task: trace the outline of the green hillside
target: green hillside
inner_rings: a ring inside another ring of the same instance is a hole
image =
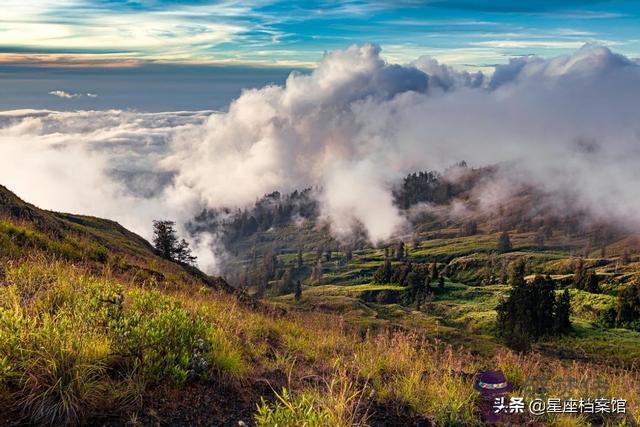
[[[355,248],[318,251],[313,242],[334,243],[323,230],[309,228],[305,246],[290,243],[296,236],[292,225],[252,234],[250,238],[236,240],[237,257],[230,262],[227,278],[244,278],[249,295],[260,289],[249,279],[265,268],[264,257],[270,250],[274,269],[261,301],[189,266],[162,259],[145,240],[109,220],[43,211],[22,201],[5,189],[0,187],[0,425],[240,425],[284,426],[421,425],[478,425],[477,394],[472,387],[475,373],[483,369],[502,369],[515,387],[513,395],[534,395],[531,385],[543,379],[550,395],[566,393],[579,397],[599,395],[627,399],[627,415],[579,417],[568,415],[513,415],[508,418],[513,425],[536,422],[551,425],[634,425],[640,416],[640,375],[634,362],[640,357],[640,334],[632,329],[604,325],[606,314],[617,305],[617,291],[631,282],[638,264],[634,254],[622,265],[615,254],[602,258],[589,254],[583,264],[601,279],[601,294],[570,287],[572,244],[577,247],[584,236],[569,241],[553,233],[543,249],[537,249],[531,232],[511,231],[512,250],[496,254],[497,233],[485,232],[465,237],[426,230],[417,246],[407,241],[402,257],[368,245]],[[502,282],[502,268],[517,258],[527,259],[527,274],[550,272],[562,286],[571,288],[573,329],[568,335],[537,340],[529,353],[512,352],[495,334],[495,307],[511,288]],[[419,305],[409,297],[411,285],[395,279],[379,284],[374,278],[387,257],[395,270],[412,263],[416,272],[434,263],[444,281],[434,281],[434,292]],[[288,287],[286,281],[301,282],[301,297]],[[566,379],[572,379],[571,390],[566,391]],[[601,388],[594,390],[594,380],[601,380]],[[251,239],[265,244],[257,248]]]

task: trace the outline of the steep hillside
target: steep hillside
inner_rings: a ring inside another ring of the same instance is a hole
[[[0,185],[0,257],[16,259],[33,256],[39,254],[54,259],[82,264],[86,268],[93,268],[100,270],[105,266],[109,267],[112,273],[118,277],[137,280],[141,282],[151,277],[163,284],[170,285],[175,282],[204,284],[233,293],[238,292],[219,278],[210,277],[193,267],[168,261],[158,256],[149,242],[113,221],[94,217],[46,211],[25,202],[4,187]]]

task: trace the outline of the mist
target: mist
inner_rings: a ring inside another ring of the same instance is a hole
[[[463,159],[473,166],[499,165],[499,180],[487,194],[487,207],[497,195],[509,192],[493,188],[526,183],[549,193],[570,194],[579,206],[595,216],[639,227],[640,123],[636,117],[640,101],[640,67],[637,62],[601,46],[587,45],[573,54],[554,58],[519,57],[497,66],[491,75],[458,71],[425,56],[407,65],[387,64],[378,46],[367,44],[325,54],[311,74],[291,73],[284,84],[246,90],[222,113],[205,112],[143,113],[116,110],[67,112],[23,110],[0,113],[0,182],[26,200],[44,208],[112,218],[149,239],[152,219],[169,218],[184,224],[204,208],[241,207],[274,190],[286,192],[311,186],[323,188],[319,196],[321,213],[337,237],[348,235],[354,227],[363,227],[373,244],[390,238],[406,226],[406,219],[394,204],[390,188],[407,173],[427,169],[440,170]],[[216,237],[208,235],[191,238],[207,271],[215,271],[220,258],[212,252]]]

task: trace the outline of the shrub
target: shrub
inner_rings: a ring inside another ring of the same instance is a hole
[[[191,376],[198,376],[209,367],[203,365],[203,361],[194,360],[209,352],[211,345],[206,325],[201,319],[193,316],[176,301],[163,295],[157,290],[152,291],[137,289],[133,289],[126,294],[126,305],[124,296],[116,295],[113,300],[103,300],[106,305],[103,309],[113,352],[128,362],[130,369],[139,370],[146,380],[155,381],[169,379],[178,384],[182,384]],[[208,364],[208,360],[202,359]]]

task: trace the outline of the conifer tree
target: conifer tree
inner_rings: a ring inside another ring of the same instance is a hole
[[[538,274],[531,283],[527,283],[524,278],[524,269],[521,263],[514,263],[510,280],[513,285],[507,298],[502,300],[496,308],[498,335],[504,339],[511,347],[522,350],[528,348],[531,341],[546,335],[561,334],[569,330],[570,299],[568,291],[556,298],[555,291],[555,284],[548,275],[544,278]]]
[[[432,291],[431,286],[431,279],[430,274],[426,274],[423,284],[424,284],[424,288],[427,293],[431,292]]]
[[[293,288],[292,273],[291,271],[288,267],[284,272],[281,279],[280,288],[280,293],[283,294],[289,293],[292,289]]]
[[[393,269],[389,257],[384,262],[378,269],[374,275],[374,282],[382,284],[390,283],[392,278],[393,273]]]
[[[559,295],[556,302],[555,323],[555,330],[556,334],[561,334],[566,332],[570,329],[571,323],[570,324],[571,301],[569,290],[565,289],[563,293]]]
[[[511,251],[512,249],[509,233],[507,231],[503,231],[499,237],[498,246],[498,251],[502,253]]]
[[[155,248],[162,257],[166,259],[190,264],[194,264],[197,258],[192,253],[188,243],[185,239],[178,240],[177,233],[175,229],[175,222],[166,220],[155,220],[153,223],[153,229],[154,233],[153,242]]]
[[[583,282],[580,288],[591,293],[600,293],[599,281],[596,274],[592,270],[588,270],[585,274],[583,278]]]
[[[430,274],[431,280],[435,282],[439,277],[439,273],[436,262],[433,262],[431,265],[430,270]]]
[[[615,322],[617,327],[628,327],[640,331],[640,282],[637,280],[622,287],[618,295],[616,310],[616,318]]]
[[[625,248],[621,257],[621,261],[622,265],[627,265],[630,261],[629,251],[628,248]]]
[[[295,292],[294,297],[296,301],[300,301],[300,300],[302,296],[302,289],[300,280],[297,280],[295,286]]]
[[[580,258],[578,258],[578,259],[575,263],[573,280],[573,284],[576,289],[582,289],[582,288],[584,281],[584,261]]]
[[[323,272],[323,267],[321,259],[318,259],[314,268],[313,273],[313,278],[316,283],[319,284],[322,282]]]
[[[525,278],[525,262],[521,259],[517,259],[517,260],[509,264],[509,283],[512,287],[516,287],[525,284],[524,276]]]

